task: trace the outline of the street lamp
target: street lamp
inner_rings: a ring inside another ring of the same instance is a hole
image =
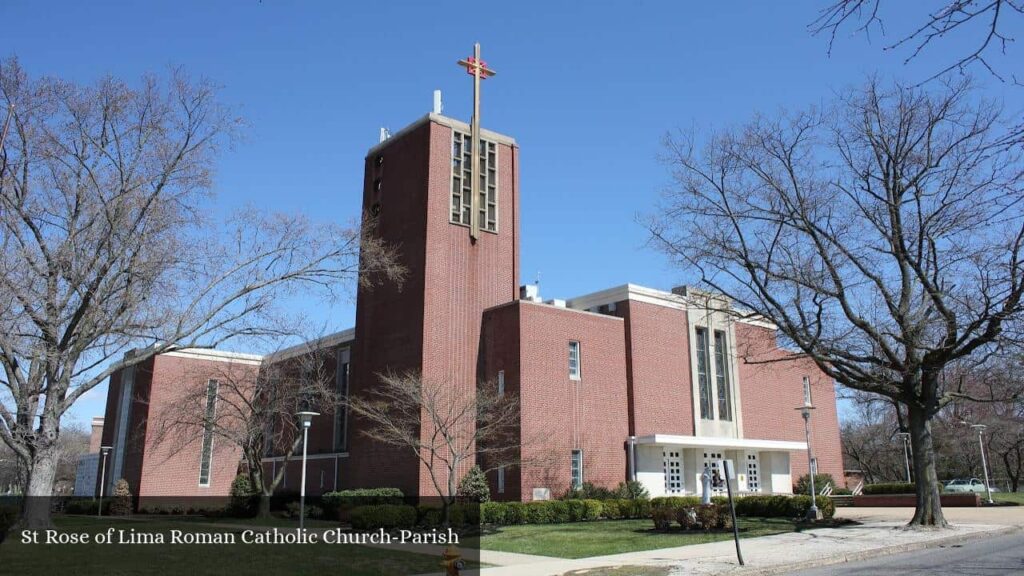
[[[307,444],[308,440],[308,431],[311,425],[313,417],[319,416],[319,413],[308,411],[302,411],[297,413],[300,422],[303,430],[303,441],[302,464],[301,476],[300,499],[300,529],[304,528],[305,501],[306,483]]]
[[[807,448],[808,464],[810,484],[809,486],[811,501],[811,505],[807,512],[807,520],[819,520],[823,518],[816,504],[816,496],[814,463],[809,424],[811,413],[815,408],[811,403],[810,380],[808,376],[804,376],[803,380],[804,392],[804,404],[796,409],[801,412],[804,423]]]
[[[983,439],[983,433],[987,425],[979,424],[971,424],[965,421],[960,422],[969,426],[978,432],[979,448],[980,448],[983,470],[987,499],[988,504],[994,504],[991,493],[987,464]]]
[[[112,446],[100,446],[102,464],[101,467],[101,474],[99,494],[98,516],[102,516],[102,511],[105,481],[105,469],[107,457],[110,452],[113,448]]]
[[[898,432],[895,436],[903,441],[904,448],[906,469],[907,481],[908,484],[912,482],[911,475],[911,471],[909,459],[909,448],[910,434],[906,432]]]

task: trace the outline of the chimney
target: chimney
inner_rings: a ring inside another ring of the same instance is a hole
[[[442,94],[441,90],[433,90],[433,114],[437,115],[441,115],[443,111]]]
[[[89,453],[99,453],[102,440],[102,434],[104,422],[104,417],[93,417],[91,423],[91,431],[89,449]]]

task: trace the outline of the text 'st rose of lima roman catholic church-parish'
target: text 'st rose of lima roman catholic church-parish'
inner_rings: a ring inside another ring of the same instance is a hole
[[[737,472],[732,488],[739,493],[791,493],[794,480],[808,469],[803,423],[795,408],[805,403],[804,380],[809,379],[815,407],[811,436],[818,471],[844,481],[833,383],[809,360],[774,361],[789,355],[776,344],[776,326],[727,313],[731,305],[725,298],[684,286],[665,291],[627,283],[573,298],[542,300],[535,285],[520,286],[520,231],[519,147],[513,137],[481,128],[481,81],[495,74],[480,57],[479,44],[473,56],[459,62],[473,78],[474,110],[470,124],[442,115],[438,97],[433,110],[369,149],[364,160],[362,209],[378,218],[378,235],[399,247],[408,276],[401,289],[388,285],[358,290],[355,327],[319,339],[313,344],[329,354],[328,368],[340,394],[359,394],[377,385],[379,373],[419,372],[423,379],[473,391],[480,381],[496,382],[520,401],[518,464],[487,472],[494,500],[550,499],[583,482],[611,488],[628,478],[640,481],[652,496],[701,493],[704,465],[721,472],[722,461],[731,460]],[[217,413],[216,373],[249,376],[308,351],[310,345],[301,345],[265,356],[188,348],[167,353],[111,376],[101,443],[112,447],[105,474],[107,495],[116,480],[124,477],[137,497],[226,495],[240,463],[239,451],[207,431],[181,451],[157,443],[147,423],[189,388],[210,386],[208,411]],[[360,421],[336,409],[315,417],[310,429],[307,492],[313,494],[348,488],[397,487],[407,494],[435,495],[428,471],[410,450],[382,445],[360,434]],[[263,463],[269,473],[288,466],[281,490],[297,491],[301,463],[270,450]],[[475,463],[465,462],[460,476]]]

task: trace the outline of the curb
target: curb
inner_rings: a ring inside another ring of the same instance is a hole
[[[759,568],[740,568],[726,572],[717,573],[732,576],[770,576],[778,574],[786,574],[790,572],[853,562],[926,549],[940,547],[950,544],[973,541],[987,537],[1000,536],[1011,534],[1021,531],[1022,527],[1012,526],[1007,526],[991,530],[978,531],[966,534],[956,534],[937,539],[866,550],[854,551],[845,554],[793,563]]]

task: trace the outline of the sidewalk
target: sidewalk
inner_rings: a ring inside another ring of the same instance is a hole
[[[642,567],[659,567],[667,574],[705,575],[720,574],[778,574],[800,569],[913,550],[1019,530],[1016,524],[958,524],[954,529],[939,531],[909,531],[901,528],[906,521],[889,521],[832,529],[821,529],[740,540],[746,566],[741,568],[736,559],[734,543],[730,541],[571,560],[536,557],[519,557],[519,563],[480,570],[480,576],[560,576],[567,573],[580,574],[599,568],[606,570],[590,572],[596,575],[607,573],[621,574],[642,573]],[[501,565],[503,558],[484,550],[481,559],[484,563]],[[607,570],[615,567],[622,567],[617,572]]]

